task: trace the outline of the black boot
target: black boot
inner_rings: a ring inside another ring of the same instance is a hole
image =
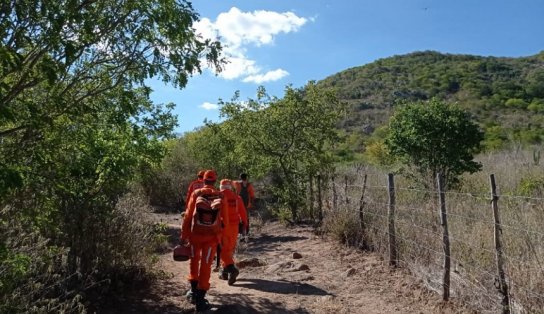
[[[228,272],[224,266],[219,272],[219,279],[224,280],[228,280]]]
[[[196,292],[196,312],[203,312],[208,310],[212,307],[211,306],[207,299],[205,299],[206,292],[205,290],[197,289]]]
[[[233,285],[236,281],[238,274],[239,276],[239,271],[235,266],[234,264],[231,264],[225,267],[225,268],[229,275],[228,278],[228,285]]]
[[[197,289],[198,281],[194,280],[190,280],[192,281],[189,281],[191,286],[190,291],[189,289],[186,294],[187,302],[188,300],[191,304],[195,304],[196,302]]]

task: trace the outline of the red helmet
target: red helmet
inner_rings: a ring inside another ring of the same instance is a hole
[[[197,175],[197,177],[202,179],[204,176],[205,172],[204,170],[200,170]]]
[[[206,170],[204,174],[204,180],[206,181],[210,181],[215,182],[217,180],[217,176],[215,171],[213,170]]]

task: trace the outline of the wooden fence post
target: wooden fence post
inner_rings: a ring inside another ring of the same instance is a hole
[[[496,256],[496,261],[497,271],[499,279],[499,285],[498,289],[502,296],[502,314],[509,314],[510,312],[509,297],[508,286],[505,279],[505,275],[503,267],[504,262],[503,255],[503,250],[502,246],[501,237],[502,232],[499,215],[498,204],[498,196],[496,190],[496,185],[495,178],[494,174],[490,174],[490,181],[492,201],[491,201],[494,219],[494,237]]]
[[[318,174],[317,176],[317,180],[318,198],[318,217],[320,223],[323,219],[323,211],[322,192],[322,179],[321,174]]]
[[[448,226],[447,211],[445,199],[444,182],[443,174],[438,172],[437,177],[437,181],[439,198],[440,210],[441,224],[443,228],[443,240],[444,262],[443,285],[443,300],[448,302],[450,294],[450,283],[451,261],[451,256],[449,236]]]
[[[397,265],[397,251],[396,244],[395,221],[395,195],[394,178],[393,174],[388,174],[388,191],[389,196],[388,217],[389,243],[389,264],[395,266]]]
[[[367,178],[367,174],[365,174],[363,180],[363,185],[362,192],[359,204],[359,213],[360,227],[364,235],[365,228],[364,221],[364,207],[365,205],[364,198],[366,187]]]
[[[314,220],[314,187],[313,185],[314,177],[315,176],[311,175],[309,177],[309,200],[309,213],[312,220]]]
[[[336,187],[335,178],[335,174],[332,174],[331,179],[332,184],[333,200],[333,210],[336,211],[337,209],[337,203],[338,197]]]
[[[344,180],[344,189],[345,199],[345,203],[346,205],[349,204],[348,189],[348,177],[349,176],[345,175]]]

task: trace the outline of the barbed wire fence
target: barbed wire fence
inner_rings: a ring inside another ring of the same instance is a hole
[[[413,276],[421,280],[427,288],[441,294],[444,300],[458,299],[483,313],[544,313],[544,198],[499,194],[494,174],[489,177],[489,193],[466,193],[444,190],[438,179],[436,189],[420,189],[396,183],[393,174],[363,173],[358,171],[358,176],[329,176],[329,182],[323,184],[324,177],[317,184],[320,195],[311,201],[318,203],[320,218],[337,217],[340,210],[349,213],[353,219],[357,219],[364,246],[381,253],[392,266],[398,265],[410,269]]]

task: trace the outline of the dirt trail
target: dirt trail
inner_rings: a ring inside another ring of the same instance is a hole
[[[287,227],[276,222],[272,222],[253,232],[247,243],[241,243],[236,258],[238,262],[252,264],[246,266],[241,264],[239,280],[231,287],[225,281],[219,280],[217,272],[212,272],[211,287],[207,297],[213,307],[210,313],[409,313],[462,313],[462,310],[454,310],[451,306],[443,307],[439,296],[429,293],[404,271],[391,269],[377,255],[346,248],[335,242],[316,236],[308,226]],[[165,272],[171,275],[155,284],[150,290],[124,308],[124,313],[193,313],[194,307],[185,300],[184,294],[188,287],[186,279],[188,271],[188,262],[174,262],[169,251],[161,256],[160,265]],[[162,222],[167,222],[174,238],[179,231],[179,221],[176,216],[161,216]],[[300,254],[302,258],[292,258],[295,252]]]

